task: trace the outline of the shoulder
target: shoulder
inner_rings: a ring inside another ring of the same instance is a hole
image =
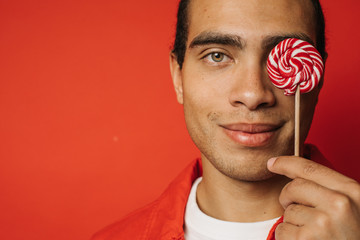
[[[112,240],[123,239],[121,240],[130,239],[141,239],[144,235],[151,222],[152,216],[156,210],[158,205],[156,201],[152,203],[131,213],[120,220],[104,228],[98,232],[94,234],[91,240]]]
[[[146,239],[153,239],[160,240],[159,235],[164,237],[160,239],[170,239],[183,234],[183,228],[184,214],[187,201],[193,182],[202,175],[201,161],[198,159],[189,164],[169,185],[157,200],[142,208],[130,214],[121,220],[112,224],[95,234],[91,240],[124,240],[128,239],[131,240]]]

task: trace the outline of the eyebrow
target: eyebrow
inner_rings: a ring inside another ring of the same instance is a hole
[[[189,46],[189,48],[193,48],[199,46],[214,44],[227,45],[236,47],[242,49],[244,46],[244,42],[240,36],[233,34],[229,34],[214,32],[204,32],[202,33],[201,33],[193,39]]]
[[[271,36],[265,37],[265,38],[262,42],[262,48],[265,49],[273,49],[277,44],[286,39],[293,38],[299,39],[307,42],[315,46],[314,43],[311,38],[307,35],[303,33],[293,33],[295,34],[290,34]]]

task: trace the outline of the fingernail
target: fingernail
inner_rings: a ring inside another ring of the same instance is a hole
[[[273,166],[274,163],[277,159],[277,157],[272,157],[274,158],[269,159],[267,163],[268,168]]]

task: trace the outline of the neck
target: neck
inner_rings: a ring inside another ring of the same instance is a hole
[[[204,161],[203,164],[203,179],[200,183],[197,190],[197,199],[200,209],[206,214],[210,216],[224,221],[241,222],[252,222],[263,221],[276,218],[282,215],[284,210],[283,209],[279,202],[279,196],[282,189],[289,180],[285,176],[275,175],[266,180],[258,181],[242,181],[234,179],[224,175],[212,166],[210,162]]]

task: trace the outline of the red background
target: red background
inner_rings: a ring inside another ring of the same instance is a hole
[[[88,239],[93,232],[138,207],[156,198],[183,166],[199,155],[187,134],[182,114],[182,108],[176,101],[168,68],[168,53],[173,40],[177,0],[148,1],[144,0],[132,1],[69,0],[57,1],[35,0],[0,0],[0,190],[0,238],[15,240],[63,239],[70,240]],[[358,31],[360,3],[356,0],[327,0],[323,2],[327,23],[328,48],[329,56],[326,72],[326,79],[308,141],[318,145],[339,171],[359,180],[360,160],[356,152],[359,142],[360,129],[359,96],[360,31]]]

